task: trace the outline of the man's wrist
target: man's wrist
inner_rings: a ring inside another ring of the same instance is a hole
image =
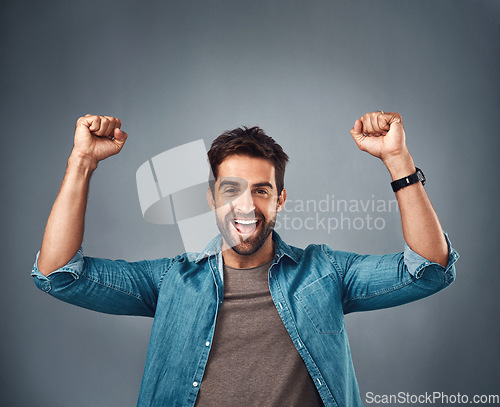
[[[397,180],[412,174],[415,173],[416,169],[412,158],[409,152],[406,152],[399,155],[388,158],[383,161],[386,167],[391,175],[393,181]]]
[[[67,163],[67,171],[75,171],[84,175],[90,176],[97,167],[98,161],[94,158],[84,154],[78,152],[72,151]]]

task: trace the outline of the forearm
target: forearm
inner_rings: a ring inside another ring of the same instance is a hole
[[[38,260],[38,268],[45,276],[63,266],[73,257],[80,247],[83,240],[85,215],[89,185],[91,175],[97,164],[95,160],[75,154],[72,154],[68,160],[66,171],[60,190],[51,211],[45,230]]]
[[[412,250],[430,261],[446,266],[448,262],[448,247],[438,218],[436,214],[421,182],[399,189],[396,193],[396,196],[400,210],[404,239],[408,245]],[[414,173],[416,171],[412,157],[407,150],[396,157],[389,159],[383,161],[388,169],[393,180],[399,179]]]

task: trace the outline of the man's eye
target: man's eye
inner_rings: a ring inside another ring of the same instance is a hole
[[[237,193],[237,190],[234,188],[227,188],[222,191],[223,194],[230,195],[228,194],[233,194]]]
[[[259,195],[267,195],[268,193],[268,191],[264,189],[258,189],[260,190],[256,190],[255,193]]]

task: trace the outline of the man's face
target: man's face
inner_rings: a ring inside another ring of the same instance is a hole
[[[224,240],[224,249],[232,248],[238,255],[250,255],[256,253],[270,237],[276,221],[277,212],[281,210],[284,203],[285,191],[278,200],[275,178],[275,169],[272,163],[266,159],[251,157],[243,155],[233,155],[224,160],[220,165],[218,171],[218,177],[215,186],[213,206],[215,210],[217,225]]]

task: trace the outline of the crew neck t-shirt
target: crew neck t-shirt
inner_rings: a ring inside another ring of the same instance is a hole
[[[236,269],[224,265],[224,300],[218,314],[212,346],[196,403],[197,407],[215,406],[219,407],[250,406],[311,406],[323,406],[317,390],[278,313],[270,294],[268,282],[268,272],[272,261],[260,266],[244,269]]]

